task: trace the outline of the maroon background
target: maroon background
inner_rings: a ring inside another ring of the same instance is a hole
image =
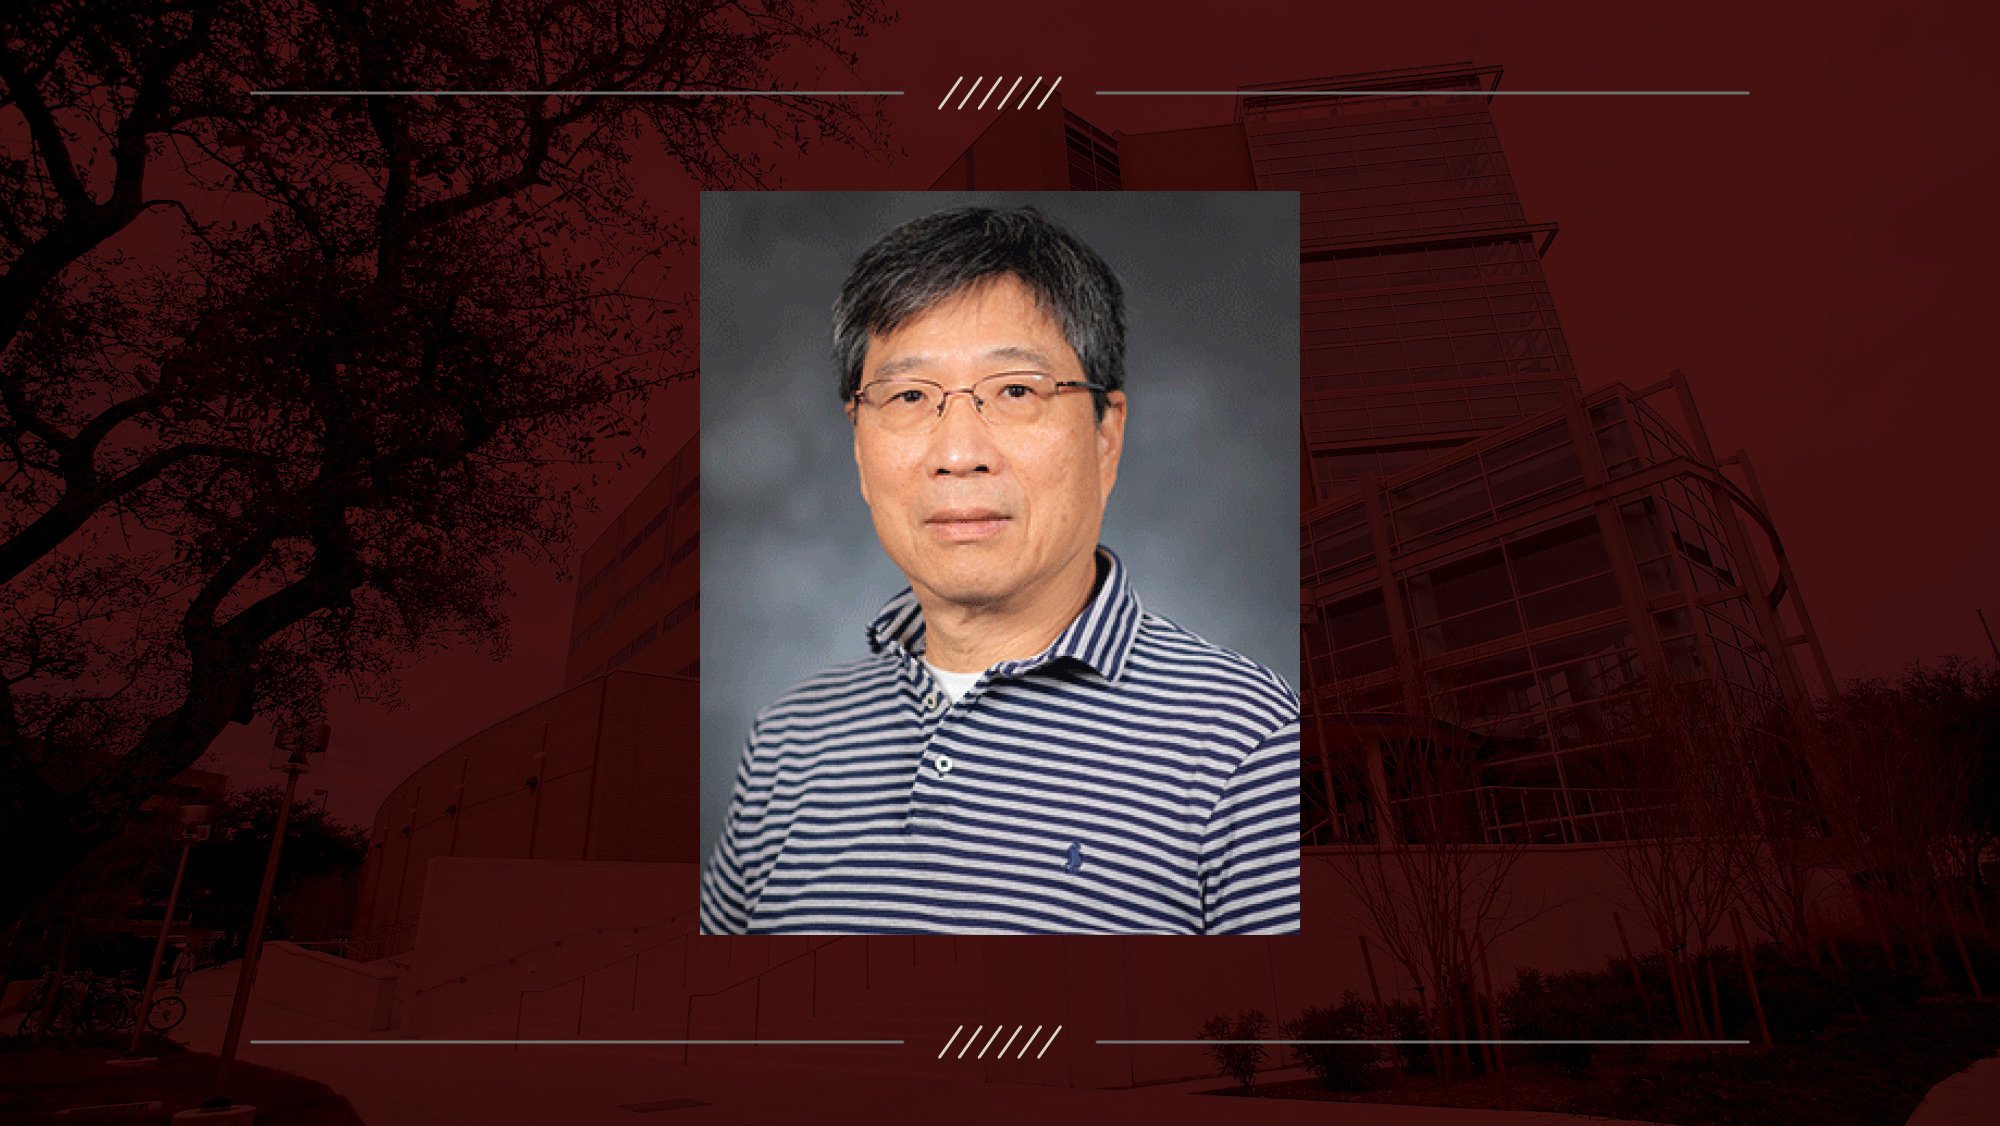
[[[908,93],[889,100],[893,161],[834,151],[786,163],[784,188],[922,188],[965,148],[995,114],[934,108],[956,76],[1061,75],[1064,104],[1104,130],[1138,132],[1228,120],[1230,98],[1096,97],[1096,89],[1209,89],[1465,59],[1506,66],[1502,89],[1750,89],[1750,97],[1499,97],[1493,111],[1529,219],[1559,221],[1563,231],[1545,264],[1585,388],[1613,379],[1647,383],[1675,366],[1689,373],[1718,450],[1748,446],[1839,676],[1885,673],[1915,659],[1987,652],[1973,608],[1994,610],[1991,561],[2000,549],[2000,473],[1993,468],[1996,391],[1984,262],[1993,260],[2000,104],[1983,58],[2000,21],[1993,5],[1890,14],[1862,4],[1679,4],[1638,12],[1601,4],[1230,5],[1080,17],[1065,5],[1038,0],[948,14],[910,9],[889,31],[861,42],[860,84]],[[336,814],[361,822],[413,767],[503,714],[558,688],[574,587],[546,569],[515,571],[512,656],[497,665],[476,654],[442,654],[408,673],[402,710],[331,701],[337,736],[322,785]],[[669,456],[696,428],[695,389],[681,386],[654,405],[649,450]],[[268,732],[234,727],[213,756],[241,784],[262,784]],[[658,462],[637,465],[608,484],[578,540],[587,543],[651,475]],[[693,219],[695,193],[662,168],[655,201]],[[684,288],[697,288],[691,254],[678,271]]]

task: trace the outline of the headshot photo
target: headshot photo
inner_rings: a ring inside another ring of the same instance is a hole
[[[1298,212],[1292,193],[709,193],[701,207],[702,815],[701,930],[729,934],[1285,934],[1299,930],[1298,474]]]

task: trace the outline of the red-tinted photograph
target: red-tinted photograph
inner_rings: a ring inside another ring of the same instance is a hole
[[[2000,642],[2000,488],[1986,331],[2000,102],[1981,53],[2000,29],[1990,7],[1473,5],[943,9],[858,0],[573,5],[27,0],[0,15],[0,1122],[376,1124],[709,1121],[1973,1124],[2000,1106]],[[1286,733],[1246,807],[1214,761],[1158,754],[1262,725],[1288,704]],[[1254,838],[1254,870],[1295,872],[1286,906],[1243,906],[1209,859]],[[1131,593],[1187,637],[1176,663],[1116,660],[1149,616],[1094,612]],[[1239,639],[1231,617],[1296,574],[1298,635]],[[880,633],[886,678],[824,677],[835,631],[857,652]],[[1239,369],[1203,341],[1232,337],[1272,350],[1297,394],[1263,395],[1273,357]],[[1204,678],[1230,649],[1271,691],[1217,695]],[[1208,199],[1286,200],[1277,255],[1269,233]],[[1103,345],[1123,315],[1130,379]]]

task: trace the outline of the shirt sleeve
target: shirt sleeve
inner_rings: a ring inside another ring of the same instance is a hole
[[[1253,747],[1230,776],[1210,818],[1203,844],[1203,934],[1286,934],[1299,932],[1299,723],[1295,715]]]
[[[747,934],[750,923],[750,891],[755,875],[747,868],[744,851],[748,843],[755,840],[763,806],[751,796],[751,769],[756,747],[754,731],[739,764],[724,828],[701,876],[699,915],[702,934]]]

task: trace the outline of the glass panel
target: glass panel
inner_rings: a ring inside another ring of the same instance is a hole
[[[1635,558],[1641,560],[1649,559],[1665,554],[1668,549],[1668,542],[1662,529],[1654,499],[1649,497],[1622,506],[1620,512]]]
[[[1484,480],[1476,478],[1465,483],[1406,506],[1395,512],[1395,528],[1399,541],[1407,541],[1434,530],[1451,526],[1490,513],[1491,507]]]
[[[1330,571],[1341,569],[1357,562],[1373,559],[1373,544],[1369,528],[1365,525],[1342,531],[1315,543],[1319,564],[1324,569]]]
[[[1662,642],[1667,664],[1674,682],[1683,683],[1698,679],[1703,675],[1704,665],[1698,639],[1691,635]]]
[[[1598,438],[1600,450],[1607,465],[1617,465],[1638,457],[1638,450],[1628,424],[1620,422],[1599,431]]]
[[[1426,627],[1418,633],[1420,647],[1426,657],[1492,641],[1519,633],[1521,628],[1517,609],[1511,601],[1436,625]]]
[[[1431,692],[1445,691],[1499,678],[1530,671],[1532,667],[1526,649],[1518,649],[1447,667],[1431,669],[1427,678]]]
[[[1632,696],[1611,700],[1597,700],[1553,714],[1550,723],[1552,737],[1558,747],[1569,748],[1608,742],[1628,733],[1637,719]]]
[[[1491,470],[1489,475],[1495,504],[1499,505],[1543,493],[1569,482],[1580,480],[1583,474],[1573,447],[1565,445],[1536,455],[1522,462]]]
[[[1536,664],[1540,668],[1543,691],[1551,706],[1594,699],[1609,694],[1637,681],[1641,672],[1628,623],[1616,624],[1535,646],[1533,651]]]
[[[1389,638],[1383,638],[1339,651],[1332,656],[1331,664],[1335,677],[1351,679],[1394,667],[1397,663],[1393,640]]]
[[[1376,590],[1333,603],[1323,608],[1321,614],[1328,635],[1337,649],[1353,646],[1372,639],[1388,637],[1391,632],[1382,593]]]
[[[1615,577],[1609,573],[1523,599],[1522,608],[1528,628],[1536,628],[1618,607],[1622,600]]]
[[[1611,564],[1594,516],[1524,537],[1509,544],[1506,548],[1517,591],[1527,594],[1609,570]]]
[[[1510,599],[1513,595],[1500,552],[1497,548],[1409,578],[1406,588],[1411,615],[1417,624],[1426,624]]]
[[[1639,571],[1644,591],[1648,598],[1679,590],[1678,578],[1670,559],[1664,558],[1639,565]]]

